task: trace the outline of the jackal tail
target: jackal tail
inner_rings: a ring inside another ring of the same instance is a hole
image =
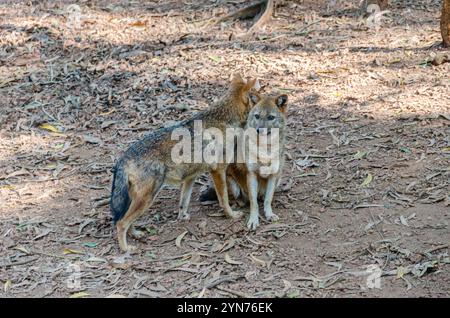
[[[110,208],[113,218],[114,224],[122,218],[123,218],[129,208],[131,201],[129,194],[128,183],[128,178],[124,169],[122,161],[119,161],[116,165],[113,172],[113,178],[111,194],[110,201]]]

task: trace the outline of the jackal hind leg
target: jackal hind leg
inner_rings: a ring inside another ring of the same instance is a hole
[[[232,210],[229,204],[228,189],[226,179],[226,174],[225,170],[217,170],[211,172],[212,177],[216,191],[220,206],[224,209],[224,212],[227,217],[234,219],[240,218],[243,214],[241,212]]]
[[[118,221],[116,225],[120,250],[124,252],[129,252],[134,250],[135,248],[127,243],[127,234],[129,230],[134,231],[130,228],[133,222],[143,214],[150,207],[162,186],[163,182],[152,176],[152,180],[145,185],[140,184],[138,185],[131,183],[129,191],[131,202],[130,206],[124,217]]]

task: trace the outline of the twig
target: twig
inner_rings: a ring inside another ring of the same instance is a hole
[[[37,257],[30,259],[16,262],[12,263],[2,264],[0,264],[0,267],[9,267],[22,265],[30,263],[35,261],[39,258]]]
[[[252,296],[248,294],[238,291],[230,289],[223,287],[217,286],[216,288],[220,290],[236,296],[243,298],[252,298]]]
[[[447,248],[450,246],[447,244],[442,244],[444,245],[440,245],[425,251],[424,253],[427,254],[425,253],[430,253],[438,250]]]
[[[30,253],[34,254],[38,254],[52,257],[56,258],[65,259],[65,257],[63,256],[61,256],[54,254],[44,252],[35,250],[31,250]]]
[[[356,209],[363,208],[378,207],[384,207],[384,205],[376,204],[360,204],[362,205],[358,205],[352,208],[355,210]]]
[[[93,205],[95,209],[96,208],[103,206],[108,205],[110,200],[109,198],[105,198],[107,199],[103,199],[98,201]]]
[[[244,277],[244,275],[240,275],[236,276],[226,275],[227,276],[223,276],[216,279],[214,279],[205,285],[204,288],[209,289],[214,287],[225,282],[230,282],[235,281],[239,279]]]

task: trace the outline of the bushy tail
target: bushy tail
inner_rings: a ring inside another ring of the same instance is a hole
[[[123,162],[119,161],[116,165],[113,171],[113,178],[111,195],[110,200],[110,208],[113,218],[114,223],[120,220],[126,213],[130,205],[131,201],[129,196],[128,187],[128,179],[123,166]]]
[[[200,193],[199,200],[201,202],[214,201],[218,201],[217,195],[214,186],[210,185],[209,185],[208,188],[207,188]]]

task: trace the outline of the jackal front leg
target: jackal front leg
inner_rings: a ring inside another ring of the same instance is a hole
[[[227,217],[234,219],[240,218],[242,215],[242,213],[238,211],[233,211],[229,205],[229,201],[227,185],[226,178],[226,172],[224,168],[219,170],[213,171],[211,173],[214,183],[216,191],[220,206],[223,208],[225,213]]]
[[[181,220],[188,220],[190,219],[190,215],[188,211],[189,204],[195,179],[196,178],[189,178],[184,181],[181,188],[180,200],[179,209],[178,219]]]
[[[268,181],[266,187],[264,202],[264,212],[265,216],[268,221],[275,221],[279,220],[279,218],[272,210],[272,203],[276,185],[278,180],[276,175],[273,175],[269,176]]]
[[[255,230],[259,225],[259,211],[257,199],[258,195],[258,182],[256,174],[253,172],[249,172],[247,176],[247,183],[248,193],[250,204],[250,215],[249,219],[247,223],[247,227],[251,230]]]

